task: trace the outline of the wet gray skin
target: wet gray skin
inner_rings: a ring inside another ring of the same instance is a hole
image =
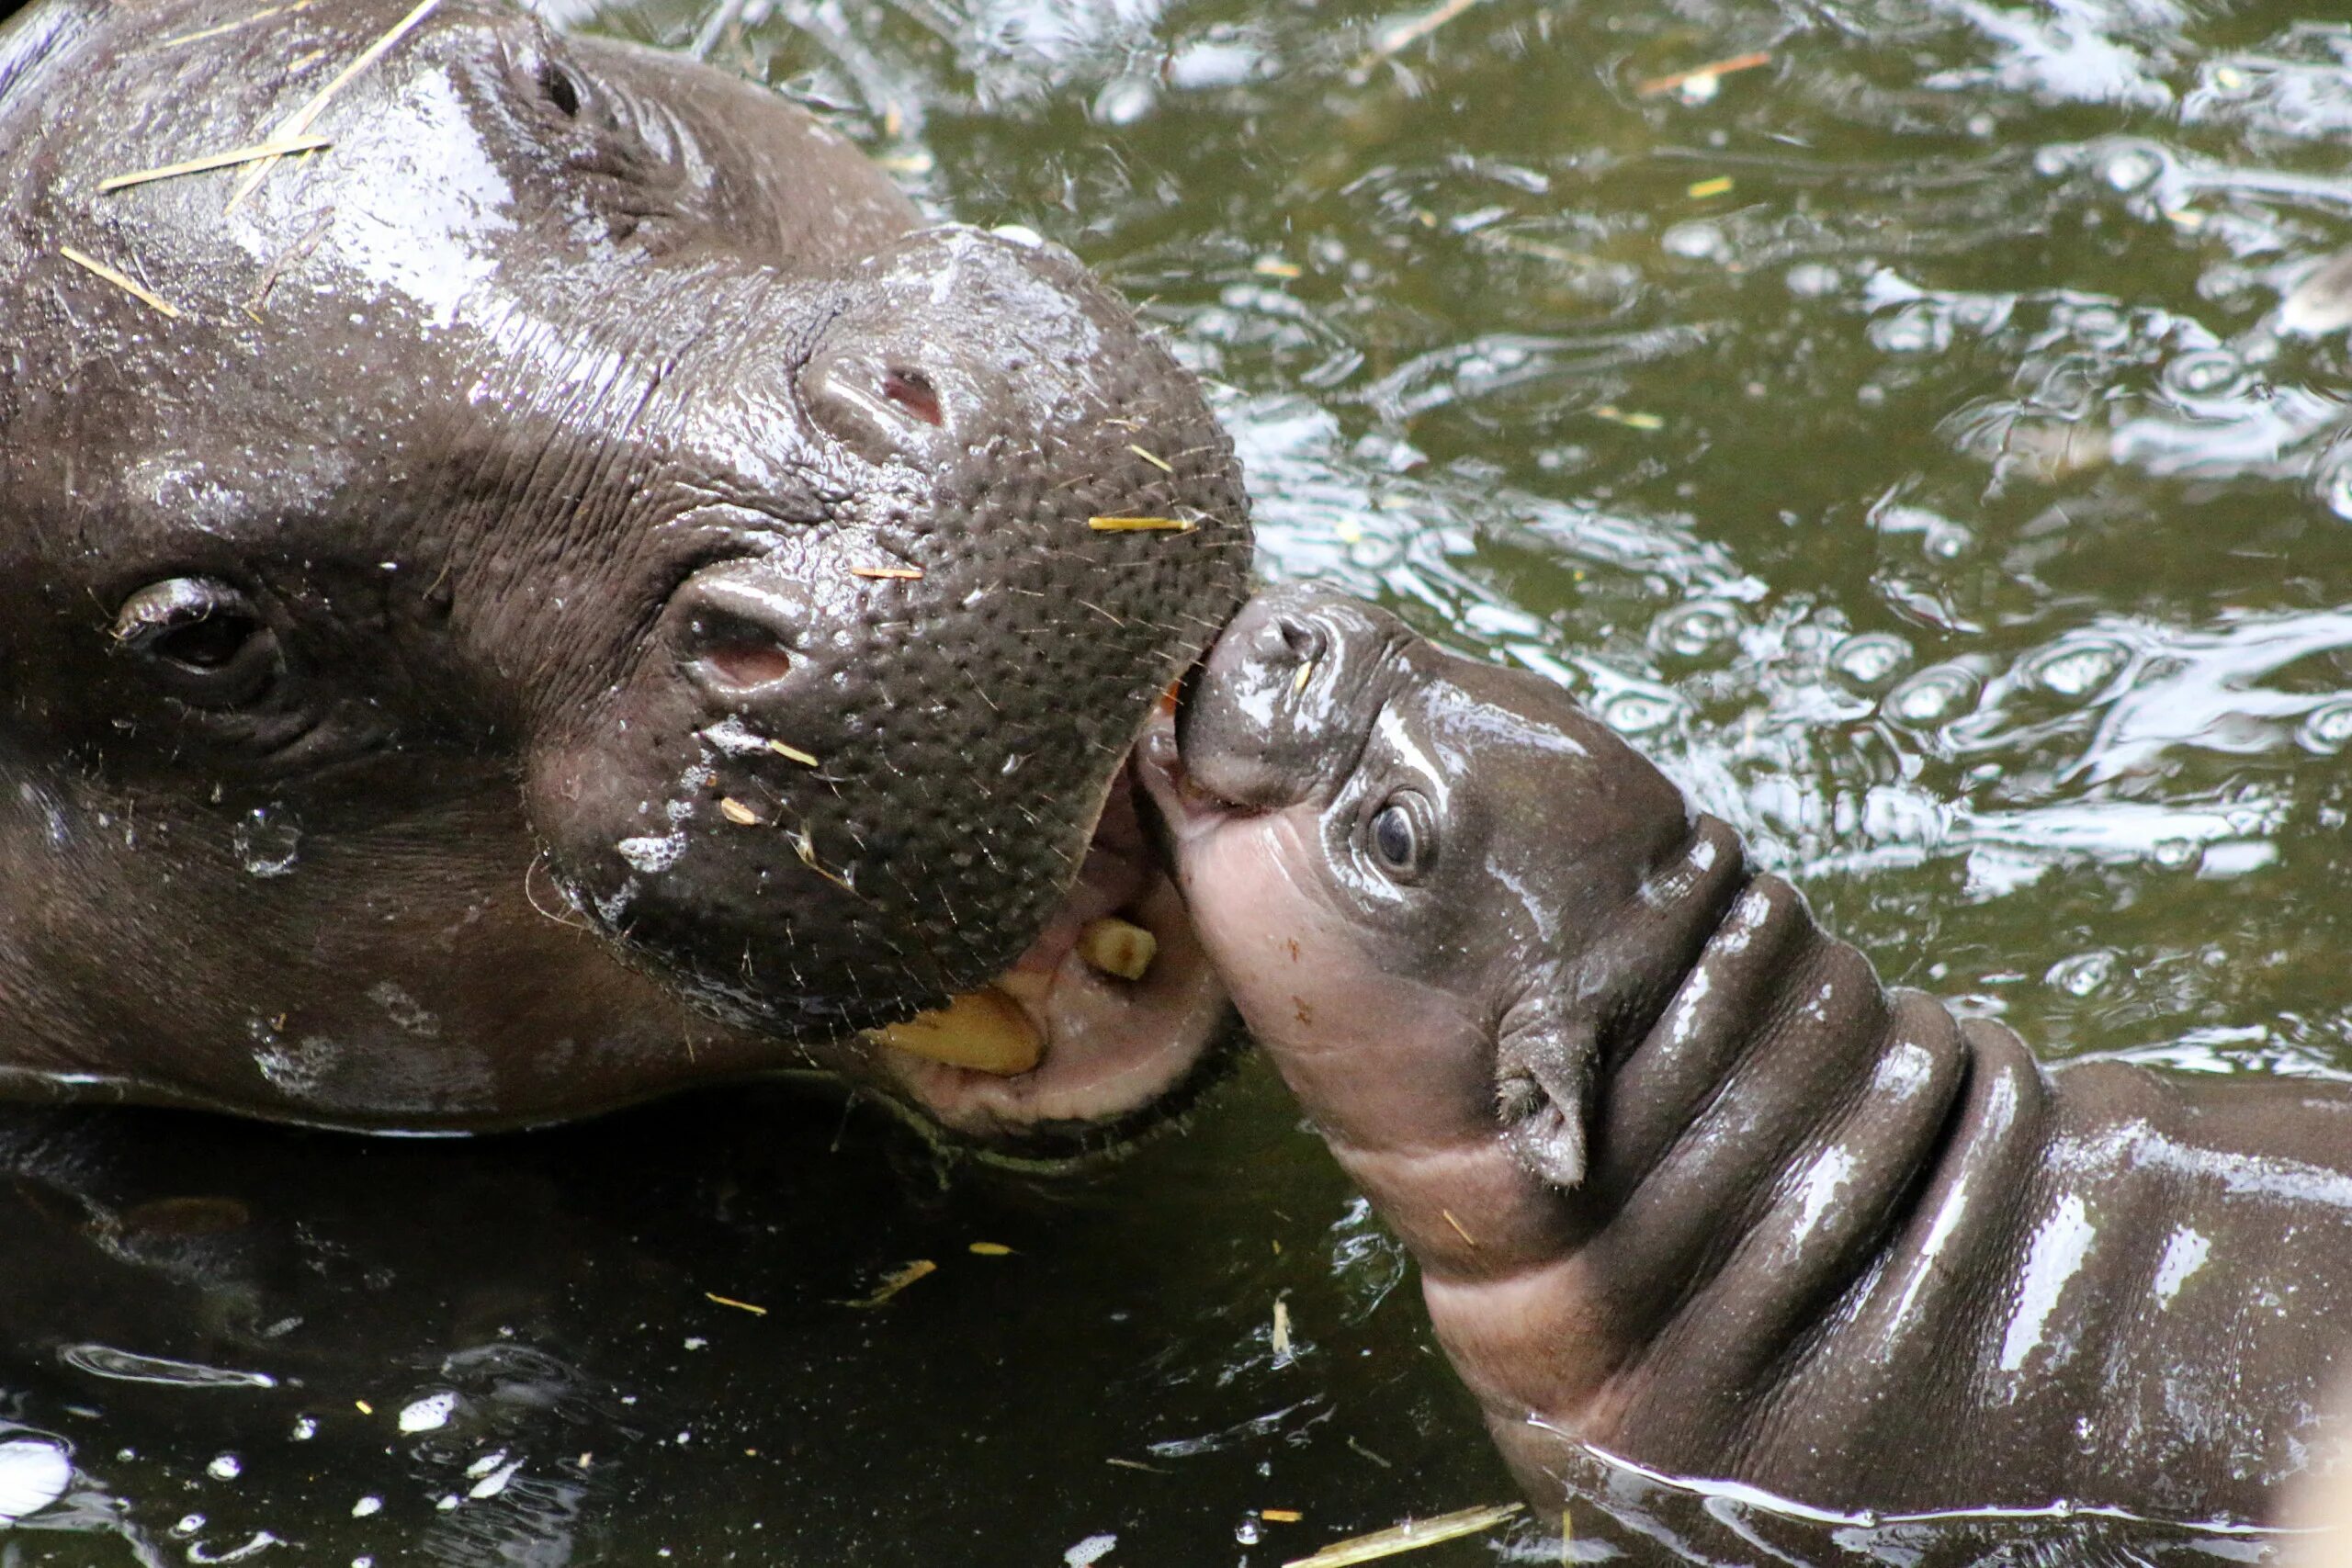
[[[2217,1084],[2115,1062],[2043,1067],[2012,1031],[1881,981],[1859,951],[1823,933],[1789,882],[1751,869],[1738,838],[1545,678],[1444,653],[1374,606],[1304,584],[1255,598],[1220,639],[1145,765],[1199,931],[1247,1021],[1351,1176],[1415,1255],[1436,1335],[1523,1485],[1547,1509],[1571,1496],[1562,1463],[1587,1446],[1660,1472],[1747,1483],[1819,1508],[1901,1511],[2076,1503],[2184,1519],[2270,1519],[2278,1488],[2342,1436],[2327,1406],[2352,1331],[2335,1304],[2352,1284],[2352,1087],[2290,1080]]]
[[[1068,254],[1027,237],[932,227],[863,154],[776,96],[696,63],[616,42],[565,39],[514,6],[451,0],[401,32],[402,0],[339,5],[256,27],[229,0],[129,6],[44,0],[0,32],[0,1065],[18,1086],[215,1107],[315,1123],[423,1129],[545,1122],[723,1075],[814,1063],[877,1086],[956,1134],[1027,1148],[1147,1118],[1193,1075],[1225,1013],[1114,784],[1146,711],[1238,601],[1250,547],[1238,466],[1192,379]],[[1005,976],[1045,1042],[1042,1062],[1010,1077],[939,1065],[858,1037]],[[1109,979],[1070,955],[1084,923],[1115,911],[1158,933],[1162,959],[1140,983]],[[332,149],[107,192],[105,179],[261,142],[292,126]],[[1104,532],[1099,517],[1162,519],[1182,526]]]

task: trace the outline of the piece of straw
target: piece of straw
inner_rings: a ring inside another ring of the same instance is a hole
[[[1091,516],[1088,521],[1090,528],[1097,532],[1110,533],[1129,532],[1192,532],[1196,525],[1183,520],[1161,517]]]
[[[1341,1568],[1387,1558],[1485,1531],[1520,1514],[1525,1505],[1514,1503],[1465,1509],[1423,1520],[1408,1520],[1392,1529],[1328,1545],[1307,1557],[1290,1561],[1283,1568]]]
[[[323,150],[333,145],[330,139],[320,137],[300,137],[273,141],[201,156],[164,165],[112,176],[100,182],[96,189],[102,194],[157,181],[221,169],[266,159]]]
[[[71,246],[60,245],[60,252],[68,261],[130,294],[168,319],[176,320],[183,318],[184,312],[122,272]]]
[[[266,141],[287,141],[303,135],[337,94],[416,28],[437,7],[441,0],[421,0],[412,10],[274,130]],[[275,156],[260,162],[233,192],[226,210],[232,213],[266,177],[278,160]]]

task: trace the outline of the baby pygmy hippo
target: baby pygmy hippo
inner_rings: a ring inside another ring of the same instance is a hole
[[[1435,1333],[1522,1483],[1542,1502],[1560,1500],[1555,1464],[1572,1442],[1676,1474],[1737,1481],[1820,1506],[1900,1511],[2076,1502],[2183,1518],[2264,1519],[2277,1483],[2334,1444],[2323,1395],[2352,1335],[2352,1088],[2300,1078],[2190,1080],[2111,1061],[2045,1068],[2010,1031],[1881,982],[1862,954],[1820,931],[1793,886],[1748,867],[1738,838],[1545,679],[1444,654],[1381,610],[1305,586],[1262,594],[1232,624],[1143,761],[1198,929],[1249,1022],[1346,1169],[1418,1258]]]

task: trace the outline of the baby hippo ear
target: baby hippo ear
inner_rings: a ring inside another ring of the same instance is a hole
[[[1597,1043],[1589,1022],[1572,1021],[1545,1008],[1506,1020],[1497,1052],[1497,1112],[1513,1153],[1524,1168],[1555,1188],[1572,1190],[1582,1181],[1588,1166],[1588,1132]]]

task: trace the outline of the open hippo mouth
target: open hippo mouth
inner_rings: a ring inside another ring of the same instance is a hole
[[[1240,1034],[1238,1016],[1193,927],[1168,863],[1140,817],[1133,765],[1123,765],[1112,783],[1076,880],[1035,942],[996,982],[910,1021],[870,1032],[876,1068],[933,1123],[1002,1154],[1051,1157],[1122,1145],[1189,1106],[1232,1061]]]

